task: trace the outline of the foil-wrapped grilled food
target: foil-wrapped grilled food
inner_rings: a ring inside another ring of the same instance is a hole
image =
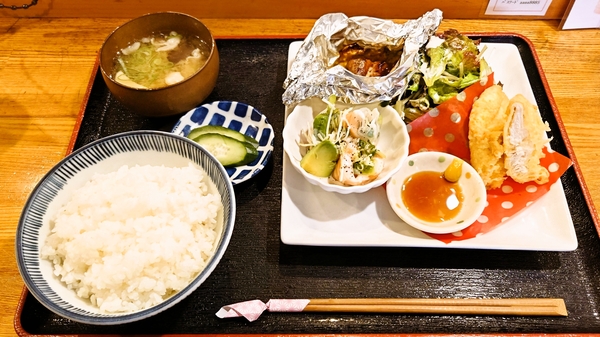
[[[403,24],[398,24],[393,21],[370,17],[348,17],[341,13],[327,14],[318,19],[309,34],[302,43],[290,67],[288,75],[283,85],[285,90],[282,99],[284,104],[290,106],[313,97],[319,97],[325,99],[331,95],[336,95],[342,103],[355,104],[363,104],[389,101],[405,92],[410,77],[417,69],[417,54],[435,32],[442,20],[442,11],[435,9],[414,20],[410,20]]]
[[[388,75],[400,58],[401,50],[393,50],[386,46],[377,48],[375,47],[365,47],[355,42],[345,46],[340,50],[338,58],[333,65],[340,65],[357,75],[371,77],[375,77]]]

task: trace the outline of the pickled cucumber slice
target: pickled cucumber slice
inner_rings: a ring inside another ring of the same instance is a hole
[[[247,164],[255,160],[258,156],[258,152],[256,148],[249,143],[216,133],[206,133],[196,137],[194,141],[203,147],[213,155],[223,166],[228,167],[239,166]]]
[[[193,140],[204,134],[211,133],[215,133],[235,139],[241,142],[247,142],[256,148],[260,145],[257,140],[251,137],[234,130],[222,126],[214,125],[206,125],[191,130],[187,137]]]

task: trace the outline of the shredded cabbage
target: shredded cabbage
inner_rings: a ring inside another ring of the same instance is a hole
[[[133,43],[119,52],[116,58],[114,76],[115,80],[122,84],[138,88],[159,88],[179,82],[195,73],[205,63],[208,53],[203,53],[197,45],[187,50],[183,37],[175,32],[171,32],[168,36],[156,37],[147,37]],[[175,64],[168,57],[174,53],[181,55],[182,50],[188,54]]]

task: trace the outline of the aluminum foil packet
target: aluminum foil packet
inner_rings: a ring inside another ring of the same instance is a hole
[[[408,21],[403,24],[397,24],[390,20],[362,16],[350,18],[341,13],[326,14],[317,20],[311,31],[300,46],[283,86],[285,90],[282,96],[283,104],[290,106],[312,97],[327,98],[334,93],[343,102],[351,104],[365,104],[390,100],[403,94],[412,75],[416,70],[419,50],[436,31],[442,20],[442,12],[437,8],[417,19]],[[336,62],[340,55],[339,50],[353,42],[369,48],[386,48],[398,51],[400,58],[387,75],[370,77],[357,75]]]

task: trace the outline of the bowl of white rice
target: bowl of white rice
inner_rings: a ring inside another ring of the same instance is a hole
[[[54,313],[77,322],[99,325],[115,325],[141,320],[172,307],[201,286],[218,264],[229,243],[235,220],[235,197],[232,185],[224,168],[211,154],[189,139],[161,131],[133,131],[106,137],[82,147],[62,160],[46,174],[33,190],[23,209],[16,233],[16,253],[19,270],[28,289],[37,300]]]

